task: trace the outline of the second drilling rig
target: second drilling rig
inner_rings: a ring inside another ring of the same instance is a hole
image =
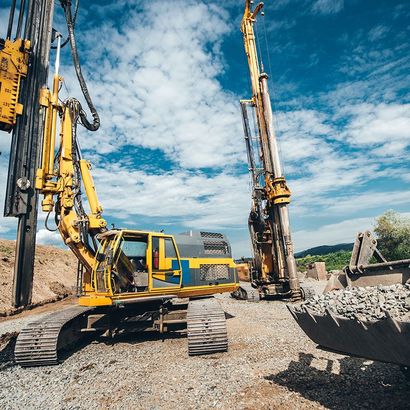
[[[303,292],[299,283],[291,236],[288,210],[291,193],[284,176],[274,127],[271,103],[268,87],[268,76],[263,69],[263,63],[259,61],[254,26],[257,15],[263,11],[264,3],[259,3],[252,11],[251,0],[246,0],[245,9],[241,24],[246,54],[249,68],[252,90],[252,98],[240,101],[252,189],[252,202],[248,223],[253,253],[253,258],[249,267],[251,285],[243,283],[241,287],[233,296],[243,299],[257,299],[265,297],[275,297],[296,300],[303,298]],[[255,120],[255,131],[252,133],[249,112]]]

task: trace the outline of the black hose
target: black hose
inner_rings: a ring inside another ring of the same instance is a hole
[[[20,38],[23,20],[25,9],[25,0],[21,0],[20,5],[19,15],[17,29],[15,38]]]
[[[88,130],[92,131],[96,131],[100,126],[100,119],[96,109],[92,101],[85,81],[81,70],[76,43],[74,32],[74,27],[71,12],[71,0],[61,0],[61,4],[64,10],[66,19],[71,48],[71,52],[73,60],[74,66],[81,89],[88,106],[93,117],[93,123],[90,123],[87,118],[85,111],[81,109],[80,114],[81,122]]]
[[[80,217],[79,230],[80,228],[81,241],[90,253],[95,254],[97,250],[95,240],[92,233],[90,232],[88,219],[82,203],[81,186],[81,173],[79,163],[81,156],[80,148],[78,144],[77,135],[77,130],[78,118],[82,110],[80,102],[74,98],[70,98],[65,102],[72,120],[72,155],[74,166],[74,177],[75,181],[74,204],[76,212]],[[90,236],[92,240],[92,244],[90,241]]]
[[[74,14],[73,21],[73,27],[75,30],[75,26],[78,13],[79,5],[79,0],[76,1],[76,2]],[[60,48],[60,49],[64,48],[66,44],[70,41],[70,37],[68,35],[67,38],[61,43]],[[51,49],[57,49],[57,46],[53,46],[52,44]]]
[[[9,39],[11,38],[12,28],[13,27],[14,15],[16,4],[16,0],[12,0],[12,4],[11,2],[9,17],[8,26],[6,38]]]
[[[56,225],[58,226],[54,229],[49,228],[48,223],[49,217],[52,211],[49,211],[47,214],[45,222],[45,227],[48,231],[53,232],[57,231],[59,228],[57,223]]]

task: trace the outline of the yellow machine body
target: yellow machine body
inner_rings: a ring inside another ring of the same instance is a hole
[[[19,39],[13,41],[9,40],[0,40],[0,130],[7,131],[11,131],[17,120],[17,116],[22,114],[23,110],[23,106],[18,101],[21,83],[21,79],[27,75],[30,46],[30,41]]]
[[[45,109],[42,160],[36,174],[36,189],[44,195],[42,210],[50,214],[55,209],[57,226],[65,243],[74,253],[84,268],[81,279],[81,287],[79,303],[84,306],[102,306],[136,302],[154,297],[166,296],[185,297],[192,297],[232,291],[238,287],[238,280],[229,242],[223,234],[211,232],[190,232],[178,235],[130,230],[106,230],[106,222],[102,215],[103,208],[99,202],[90,170],[91,166],[87,161],[81,158],[73,128],[76,115],[76,101],[71,99],[62,104],[58,101],[58,91],[61,78],[55,74],[52,92],[45,88],[40,94],[40,103]],[[86,213],[78,201],[81,196],[81,189],[84,188],[90,212]],[[60,144],[56,154],[57,117],[60,117]],[[94,238],[94,245],[98,245],[98,251],[88,243],[89,237]]]
[[[79,304],[86,306],[97,306],[137,302],[153,296],[166,296],[173,295],[181,298],[201,296],[233,291],[238,287],[235,263],[230,255],[229,245],[224,237],[219,248],[226,248],[218,255],[206,254],[207,243],[216,243],[200,236],[202,232],[189,233],[178,235],[168,235],[163,233],[129,230],[112,230],[100,235],[100,248],[95,257],[91,278],[91,288],[88,292],[85,286]],[[197,256],[186,256],[190,249]],[[182,257],[179,249],[183,249]]]

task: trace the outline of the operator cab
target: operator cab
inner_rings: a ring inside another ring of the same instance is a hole
[[[129,283],[125,291],[133,292],[148,291],[148,275],[149,273],[146,259],[147,255],[148,241],[148,235],[132,236],[125,235],[121,237],[119,246],[118,259],[116,266],[122,276],[126,276],[129,280]]]
[[[117,246],[117,251],[113,263],[112,271],[114,278],[115,287],[118,293],[131,292],[144,292],[148,290],[148,270],[147,261],[148,235],[144,234],[132,235],[123,234],[120,238],[119,242]]]
[[[127,293],[136,293],[176,289],[181,287],[181,270],[179,256],[173,236],[160,233],[151,233],[127,230],[118,231],[112,230],[100,235],[101,247],[96,257],[98,263],[95,273],[97,292],[102,293],[109,292],[115,295]]]

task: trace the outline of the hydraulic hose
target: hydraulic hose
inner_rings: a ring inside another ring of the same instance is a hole
[[[74,15],[74,16],[72,19],[72,23],[74,30],[78,13],[79,5],[80,0],[76,0]],[[60,47],[61,49],[65,47],[65,45],[69,43],[70,39],[68,35],[67,38],[62,42]],[[51,45],[51,49],[57,49],[57,46],[55,46]]]
[[[85,81],[82,73],[81,66],[79,60],[76,42],[74,32],[74,25],[72,17],[71,8],[71,0],[61,0],[61,4],[64,10],[65,15],[67,24],[68,31],[68,35],[70,40],[71,52],[75,70],[80,86],[82,92],[89,108],[93,118],[93,122],[91,124],[88,120],[85,112],[82,108],[79,113],[81,122],[88,130],[92,131],[96,131],[100,126],[100,119],[97,111],[93,103],[91,98]]]

